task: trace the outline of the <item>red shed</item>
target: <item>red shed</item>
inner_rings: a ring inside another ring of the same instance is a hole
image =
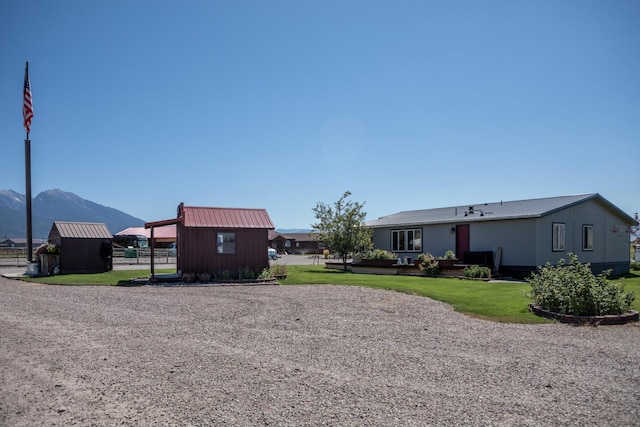
[[[227,276],[238,277],[241,269],[249,269],[257,275],[265,268],[269,267],[267,250],[268,246],[268,231],[275,228],[266,210],[261,209],[209,207],[197,207],[185,206],[181,203],[178,207],[178,215],[176,219],[147,223],[144,227],[153,229],[157,227],[176,224],[177,250],[177,270],[183,274],[190,273],[208,273],[215,277]]]

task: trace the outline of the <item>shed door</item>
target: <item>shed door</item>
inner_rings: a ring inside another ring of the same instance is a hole
[[[464,260],[464,253],[470,251],[470,227],[468,223],[463,225],[456,225],[456,255],[459,259]]]

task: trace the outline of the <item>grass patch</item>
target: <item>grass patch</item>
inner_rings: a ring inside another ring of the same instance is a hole
[[[631,307],[633,310],[640,311],[640,271],[632,271],[624,277],[614,279],[614,281],[619,281],[624,284],[625,291],[633,291],[635,295],[635,300],[632,302]]]
[[[150,277],[150,269],[144,269],[142,270],[114,270],[104,273],[82,274],[69,274],[40,277],[22,277],[19,279],[31,282],[38,283],[61,285],[72,285],[76,286],[80,285],[101,286],[121,286],[130,285],[129,281],[131,278],[146,277]],[[176,270],[166,269],[164,270],[156,270],[156,274],[171,273]]]
[[[413,295],[424,296],[450,304],[454,310],[469,315],[493,321],[515,323],[548,323],[552,321],[537,316],[527,311],[530,300],[523,294],[531,289],[528,283],[492,283],[484,281],[466,280],[451,278],[433,278],[414,276],[395,276],[356,274],[338,270],[326,269],[322,266],[287,266],[288,278],[280,282],[284,285],[323,284],[336,285],[359,286],[397,291]],[[625,289],[634,291],[638,297],[631,306],[636,310],[640,310],[640,272],[634,272],[619,280],[624,283]]]

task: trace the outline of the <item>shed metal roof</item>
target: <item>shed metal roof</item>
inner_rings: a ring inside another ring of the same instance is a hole
[[[565,196],[514,201],[487,203],[431,209],[405,211],[382,217],[376,220],[367,221],[366,225],[373,228],[426,224],[450,223],[517,219],[541,217],[583,202],[594,199],[613,211],[630,224],[634,224],[635,220],[597,193],[590,194]]]
[[[108,239],[114,238],[105,223],[70,222],[59,221],[55,221],[53,226],[58,230],[60,237],[67,238],[85,238]]]
[[[275,229],[274,225],[265,209],[235,208],[205,207],[197,207],[183,206],[183,223],[185,227],[231,228],[258,229]]]

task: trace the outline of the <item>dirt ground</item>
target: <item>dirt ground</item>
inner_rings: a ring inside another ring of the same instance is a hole
[[[534,325],[499,324],[456,314],[448,305],[429,299],[380,290],[335,286],[94,287],[37,285],[0,277],[0,426],[66,425],[336,425],[535,425],[628,426],[640,424],[640,326],[578,327],[556,324]]]

